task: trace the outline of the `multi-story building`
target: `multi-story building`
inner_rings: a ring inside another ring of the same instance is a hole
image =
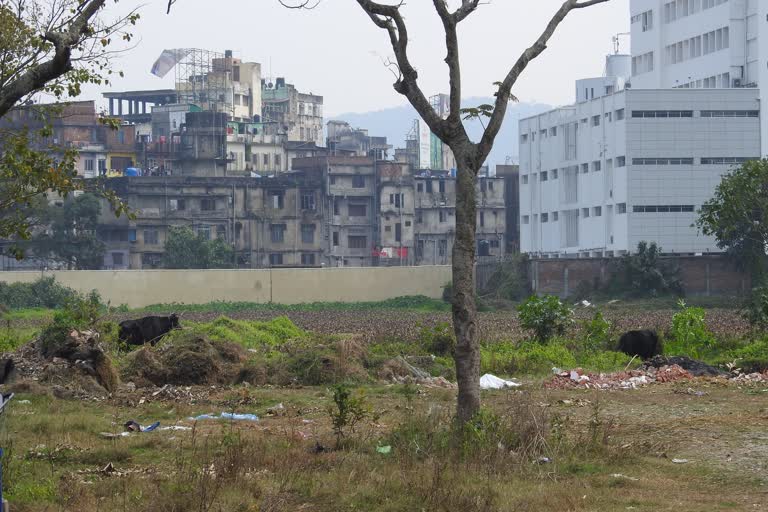
[[[632,89],[701,88],[757,88],[762,102],[768,99],[768,3],[763,0],[631,0],[630,5],[632,48]],[[761,116],[761,155],[768,155],[768,117]]]
[[[718,251],[712,238],[703,236],[693,226],[697,210],[713,193],[722,176],[734,165],[760,156],[760,105],[757,89],[680,89],[648,90],[629,89],[552,111],[520,121],[520,180],[521,248],[523,252],[549,256],[614,256],[632,252],[640,241],[655,241],[668,253],[698,253]]]
[[[285,78],[277,78],[274,84],[266,79],[262,81],[262,101],[263,121],[269,134],[283,134],[287,136],[287,140],[292,141],[314,142],[320,146],[324,146],[323,123],[323,97],[299,92],[293,84],[286,83]]]
[[[433,265],[450,264],[455,237],[456,179],[444,172],[435,176],[415,176],[415,217],[414,234],[416,255],[414,260],[417,265],[429,264]],[[477,242],[477,254],[479,258],[498,258],[504,255],[506,230],[504,177],[479,177],[476,186],[477,212],[476,238]]]
[[[373,252],[378,222],[377,187],[377,163],[373,158],[352,156],[326,156],[311,158],[298,158],[293,160],[292,165],[294,169],[322,177],[325,184],[325,210],[327,214],[323,234],[328,243],[328,258],[330,266],[371,266],[373,262]]]
[[[329,151],[333,154],[347,154],[355,156],[371,157],[377,160],[386,160],[388,157],[388,151],[393,147],[387,143],[387,138],[378,136],[370,136],[367,129],[352,128],[347,122],[343,121],[332,120],[327,123],[327,144]]]
[[[520,252],[520,200],[519,189],[520,185],[519,170],[519,165],[496,165],[496,176],[504,179],[505,199],[506,213],[505,211],[506,227],[506,252],[511,254]]]
[[[378,202],[379,206],[377,231],[378,235],[378,241],[374,251],[374,259],[378,258],[378,264],[382,266],[403,265],[412,265],[415,261],[414,245],[415,235],[415,187],[414,178],[406,164],[397,162],[377,162],[377,172]]]
[[[242,267],[321,266],[326,249],[322,234],[323,220],[322,182],[319,176],[301,173],[287,173],[275,178],[147,177],[110,179],[107,184],[134,210],[135,218],[115,217],[105,204],[98,235],[108,245],[103,267],[110,269],[158,268],[161,264],[165,244],[170,226],[187,226],[208,239],[219,237],[236,249],[233,264]]]

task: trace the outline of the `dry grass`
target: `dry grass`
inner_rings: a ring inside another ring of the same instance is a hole
[[[149,402],[134,408],[122,408],[118,402],[93,403],[57,400],[46,396],[28,395],[31,404],[14,404],[3,421],[3,444],[9,451],[4,460],[4,485],[14,510],[29,511],[57,510],[100,511],[361,510],[572,511],[611,510],[764,510],[765,501],[766,426],[765,394],[760,390],[700,384],[705,396],[687,394],[687,389],[666,385],[631,392],[541,391],[535,385],[530,392],[493,392],[484,397],[489,410],[475,430],[457,433],[450,422],[453,393],[445,390],[421,390],[394,386],[369,388],[367,395],[381,418],[362,427],[344,450],[313,453],[317,443],[330,448],[334,443],[326,410],[331,395],[323,388],[283,389],[242,388],[215,393],[207,404]],[[192,431],[144,433],[114,440],[100,438],[101,431],[118,431],[127,419],[171,425],[197,413],[230,410],[238,403],[238,412],[258,412],[262,418],[258,423],[199,422]],[[283,415],[265,416],[267,410],[280,401],[285,407]],[[391,455],[376,452],[376,445],[392,445]],[[672,464],[671,458],[689,458],[689,464]],[[99,471],[111,462],[116,472]],[[547,456],[552,463],[536,463]]]

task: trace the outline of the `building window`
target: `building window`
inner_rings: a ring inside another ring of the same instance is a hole
[[[618,203],[617,206],[617,214],[626,214],[627,209],[626,207],[626,203]]]
[[[549,221],[549,217],[548,213],[542,213],[541,216],[541,221],[542,223],[546,223]]]
[[[331,185],[335,185],[336,183],[336,176],[332,175],[330,176],[329,177],[329,181]]]
[[[759,110],[718,110],[702,110],[700,114],[702,118],[740,118],[738,117],[759,118]]]
[[[269,194],[271,197],[271,207],[274,209],[284,209],[284,192],[279,190],[274,190],[269,192]]]
[[[207,225],[202,225],[197,228],[197,232],[198,236],[204,240],[210,240],[211,238],[211,227]]]
[[[701,157],[701,165],[718,165],[741,164],[757,158],[739,157]]]
[[[211,211],[215,210],[215,199],[209,199],[203,198],[205,199],[201,199],[201,210],[204,211]]]
[[[637,206],[637,205],[633,207],[633,213],[689,213],[694,212],[694,205],[647,205]]]
[[[170,206],[170,210],[173,211],[181,211],[185,210],[185,200],[183,199],[171,199],[169,200]]]
[[[583,163],[585,164],[581,164],[581,171],[584,175],[585,174],[589,172],[589,164],[587,163]]]
[[[522,184],[524,185],[528,184],[529,180],[529,176],[528,175],[524,175],[520,178],[522,179]]]
[[[632,57],[632,75],[635,76],[645,73],[650,72],[654,70],[654,56],[653,52],[649,52],[638,56]]]
[[[314,191],[303,191],[301,198],[301,210],[315,210],[316,208],[315,195]]]
[[[98,169],[101,174],[105,173],[107,169],[106,160],[107,159],[99,159],[98,162]]]
[[[283,265],[283,254],[279,253],[271,253],[269,256],[270,265],[273,266]]]
[[[350,235],[348,238],[348,247],[351,249],[367,249],[367,236],[360,236]]]
[[[693,165],[693,158],[635,158],[631,161],[633,165]]]
[[[590,216],[590,209],[588,208],[582,208],[581,210],[581,214],[583,218],[589,218]]]
[[[551,179],[554,180],[558,179],[558,169],[554,169],[550,171],[550,173]]]
[[[307,266],[312,266],[316,265],[316,255],[312,253],[302,253],[301,256],[301,264]]]
[[[442,222],[446,222],[446,212],[442,210],[439,210],[439,222],[444,223]]]
[[[550,136],[553,137],[557,135],[557,127],[555,126],[550,128]]]
[[[391,233],[391,227],[392,226],[388,225],[386,227],[385,225],[384,231],[388,233]]]
[[[547,171],[542,171],[540,174],[540,181],[543,182],[547,181],[548,179],[548,175]]]
[[[286,224],[271,224],[270,227],[271,243],[284,243],[284,235],[286,228]]]
[[[145,230],[143,234],[144,238],[144,245],[158,245],[158,230]]]
[[[441,257],[445,257],[447,253],[447,240],[442,239],[438,241],[438,255]]]
[[[524,144],[528,142],[528,134],[522,134],[521,137],[521,144]]]
[[[352,188],[365,188],[365,177],[360,175],[353,175],[352,180]]]
[[[657,110],[659,111],[649,110],[645,111],[641,110],[636,110],[632,111],[632,118],[693,118],[693,111],[687,110]]]
[[[618,156],[620,157],[616,157],[615,164],[616,167],[625,167],[626,163],[626,159],[625,156]]]
[[[416,223],[419,224],[423,223],[423,215],[422,210],[417,210],[416,213]]]
[[[602,207],[600,206],[598,206],[593,208],[593,215],[594,217],[598,217],[602,216]]]
[[[339,246],[339,233],[337,232],[333,232],[332,239],[333,246],[335,247]]]
[[[84,167],[85,171],[94,171],[94,160],[92,159],[85,159],[84,163]]]
[[[275,168],[279,170],[281,169],[281,155],[277,154],[274,156],[275,164]]]
[[[600,115],[596,115],[592,117],[592,126],[595,127],[600,126]]]
[[[557,212],[552,212],[552,221],[555,222],[559,220],[559,212],[555,211]]]
[[[268,170],[270,163],[270,155],[268,154],[263,154],[263,161],[264,169],[267,170]]]
[[[615,111],[615,120],[618,121],[624,120],[625,116],[625,110],[623,109],[619,109]]]
[[[398,243],[402,241],[402,227],[401,223],[396,223],[395,226],[395,241],[398,242]]]
[[[630,19],[632,24],[639,23],[641,24],[641,28],[643,32],[649,31],[653,29],[653,10],[649,10],[634,16]],[[693,4],[693,0],[690,0],[691,4]]]
[[[444,179],[440,179],[439,182],[439,192],[440,194],[444,194],[445,192],[445,181]]]
[[[601,161],[594,161],[592,164],[592,168],[593,172],[601,171]]]
[[[367,204],[348,204],[348,217],[367,217]]]
[[[524,224],[526,225],[530,223],[530,219],[529,215],[523,215],[522,218],[522,224]]]
[[[494,190],[494,181],[492,180],[488,180],[488,188],[491,192],[492,191]]]
[[[313,244],[315,240],[315,236],[316,224],[302,224],[301,229],[302,243],[309,244]]]
[[[120,252],[113,252],[111,254],[113,266],[122,266],[124,263],[124,253]]]
[[[485,216],[484,212],[480,212],[479,215],[480,228],[485,226]]]
[[[412,223],[411,221],[405,221],[405,227],[411,227]]]
[[[418,183],[417,186],[417,192],[423,192],[423,185],[422,183]]]
[[[612,122],[612,112],[606,112],[604,116],[605,116],[605,121],[609,123]]]

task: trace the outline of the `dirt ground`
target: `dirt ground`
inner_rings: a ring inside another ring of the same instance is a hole
[[[713,380],[699,379],[671,384],[656,384],[642,389],[614,391],[541,389],[541,381],[524,382],[523,390],[484,392],[484,405],[507,417],[518,401],[540,408],[563,425],[569,436],[587,436],[597,421],[605,437],[606,454],[594,455],[564,452],[550,463],[492,474],[492,468],[448,464],[444,474],[438,475],[434,459],[412,461],[395,452],[386,457],[374,451],[410,415],[440,409],[449,414],[456,396],[450,389],[421,389],[409,403],[403,397],[401,386],[373,386],[365,390],[377,417],[359,429],[355,449],[314,453],[316,446],[332,447],[333,439],[327,408],[331,402],[329,390],[321,388],[280,389],[258,388],[181,388],[164,390],[122,390],[106,401],[62,401],[47,396],[20,394],[2,420],[6,446],[11,446],[5,462],[5,485],[14,510],[186,510],[180,503],[153,509],[153,491],[166,500],[174,490],[146,488],[159,475],[185,480],[183,469],[212,442],[220,447],[237,438],[244,453],[259,447],[243,477],[261,490],[259,496],[243,495],[243,481],[209,496],[211,510],[408,510],[416,503],[426,506],[415,509],[438,510],[463,504],[466,510],[663,510],[686,511],[715,510],[768,510],[768,388],[765,384],[742,387]],[[144,425],[160,420],[162,426],[195,427],[191,430],[152,431],[114,439],[104,439],[102,432],[118,433],[130,418]],[[259,422],[191,421],[192,416],[223,411],[258,414]],[[458,494],[443,495],[455,477]],[[132,499],[125,501],[112,495],[118,487]],[[200,467],[219,467],[220,460],[213,458]],[[477,500],[486,493],[494,499],[484,504]],[[422,483],[410,482],[416,473],[426,478]],[[422,502],[426,490],[438,493]],[[468,479],[453,474],[478,473]],[[387,493],[404,493],[395,499]]]

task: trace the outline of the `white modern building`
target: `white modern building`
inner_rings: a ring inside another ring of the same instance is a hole
[[[576,104],[520,121],[520,228],[522,252],[545,257],[611,257],[634,251],[640,241],[657,242],[665,253],[694,253],[719,252],[714,240],[699,233],[693,225],[702,204],[711,197],[722,176],[735,165],[768,154],[768,126],[760,108],[764,88],[768,96],[768,0],[631,0],[632,54],[608,56],[605,76],[576,81]]]
[[[632,73],[631,84],[634,89],[700,88],[759,88],[761,101],[768,101],[768,0],[630,0],[632,56]],[[762,155],[768,155],[768,118],[762,120]]]

